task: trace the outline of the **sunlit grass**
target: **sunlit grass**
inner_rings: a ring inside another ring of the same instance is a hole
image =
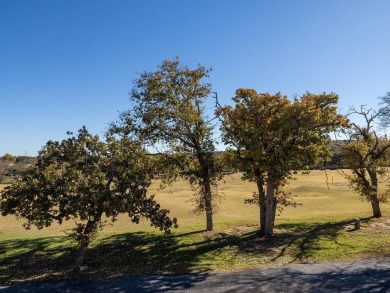
[[[139,274],[220,271],[279,265],[294,262],[308,262],[346,260],[370,257],[390,256],[390,235],[389,204],[382,204],[383,219],[370,219],[371,213],[370,203],[361,200],[349,189],[343,177],[335,171],[328,171],[329,190],[324,171],[313,171],[308,175],[296,174],[297,180],[292,181],[288,188],[296,197],[296,201],[302,205],[295,208],[288,206],[276,220],[276,235],[272,237],[259,237],[256,232],[259,222],[258,206],[244,204],[244,199],[250,197],[255,188],[255,184],[242,181],[239,174],[226,177],[219,189],[225,196],[215,216],[215,232],[205,232],[205,216],[192,213],[192,206],[189,200],[193,195],[187,183],[181,181],[163,190],[159,190],[157,181],[150,190],[150,194],[155,194],[162,207],[170,209],[172,216],[178,218],[179,228],[173,230],[172,235],[164,235],[158,229],[152,228],[146,220],[138,225],[132,224],[124,214],[114,223],[108,223],[88,250],[83,271],[78,276],[68,270],[76,252],[76,246],[65,234],[65,230],[73,227],[74,221],[40,230],[33,228],[27,231],[22,228],[23,221],[10,216],[0,218],[0,283],[16,282],[35,279],[60,278],[107,278],[128,274]],[[362,219],[362,230],[353,231],[353,220],[356,216]]]

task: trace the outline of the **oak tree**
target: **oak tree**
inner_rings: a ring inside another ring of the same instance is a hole
[[[42,149],[39,154],[37,163],[25,171],[22,177],[1,192],[0,203],[0,209],[3,216],[11,214],[26,220],[24,226],[28,229],[33,225],[40,229],[50,226],[54,222],[60,223],[72,219],[78,222],[71,235],[75,237],[79,244],[79,251],[73,265],[73,269],[79,269],[83,262],[86,250],[98,229],[102,227],[104,216],[114,221],[119,214],[127,213],[133,223],[138,223],[141,217],[149,218],[152,225],[166,231],[176,224],[176,219],[170,219],[168,215],[169,211],[161,208],[152,195],[147,197],[147,191],[153,177],[153,166],[140,143],[127,138],[117,139],[107,136],[104,142],[83,128],[75,135],[69,133],[69,138],[61,141],[49,141]]]
[[[338,99],[337,94],[321,94],[317,95],[307,92],[303,96],[292,101],[278,93],[274,95],[267,93],[258,93],[252,89],[238,89],[234,98],[235,106],[218,107],[217,113],[221,118],[222,130],[225,142],[230,145],[245,173],[244,179],[254,181],[257,185],[258,192],[255,197],[260,208],[260,234],[272,234],[278,204],[287,205],[290,201],[290,194],[282,189],[292,174],[292,170],[307,169],[330,156],[328,145],[330,140],[329,133],[342,125],[346,124],[344,117],[338,114],[336,106]]]
[[[134,82],[134,86],[130,93],[131,108],[127,111],[121,113],[119,121],[111,126],[111,131],[125,135],[135,135],[145,143],[151,150],[154,146],[153,153],[165,159],[164,175],[166,179],[184,178],[190,182],[195,192],[196,211],[206,212],[206,230],[213,230],[213,215],[217,201],[217,185],[222,173],[215,157],[215,142],[213,136],[213,126],[206,113],[205,102],[211,92],[211,84],[202,81],[209,76],[209,70],[200,65],[194,70],[181,65],[178,59],[171,61],[165,59],[155,72],[142,72]]]
[[[343,172],[344,176],[348,180],[350,187],[360,195],[362,199],[368,200],[371,204],[373,216],[377,218],[382,216],[380,206],[380,202],[386,202],[390,194],[389,186],[380,192],[379,187],[380,180],[389,181],[388,166],[390,162],[390,142],[385,135],[379,135],[375,128],[375,124],[378,120],[382,112],[371,109],[367,109],[364,105],[358,109],[351,107],[349,115],[355,114],[362,118],[364,122],[363,126],[352,121],[352,127],[347,133],[347,139],[339,143],[341,160],[343,164],[351,170],[352,174]]]

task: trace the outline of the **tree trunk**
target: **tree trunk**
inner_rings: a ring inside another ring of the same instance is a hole
[[[73,271],[79,271],[81,266],[82,266],[85,256],[87,248],[88,248],[89,242],[84,244],[80,247],[80,248],[78,253],[73,263],[72,268]]]
[[[204,202],[204,206],[206,215],[206,230],[208,231],[212,231],[213,229],[213,217],[212,196],[211,184],[210,175],[210,171],[207,163],[207,159],[205,158],[203,153],[199,150],[198,151],[198,157],[202,172],[202,183],[204,190],[204,194],[202,194]]]
[[[382,217],[381,211],[380,209],[380,205],[379,200],[376,196],[376,199],[373,200],[372,198],[371,202],[373,213],[373,217],[378,218]]]
[[[211,186],[209,181],[205,181],[204,187],[205,189],[205,195],[204,193],[205,198],[205,202],[206,222],[206,230],[208,231],[212,231],[213,229],[213,216],[212,199]]]
[[[273,233],[275,214],[276,209],[275,211],[276,204],[274,196],[274,182],[272,174],[268,174],[267,183],[266,203],[265,208],[265,225],[264,234],[267,235],[272,235]]]
[[[86,251],[90,243],[92,234],[96,232],[96,226],[99,222],[101,218],[103,212],[99,212],[94,218],[93,220],[88,220],[83,232],[82,235],[84,239],[81,242],[79,251],[73,263],[72,268],[73,271],[79,271],[83,263],[85,257]]]
[[[274,197],[272,209],[273,210],[272,213],[273,217],[272,218],[272,228],[274,227],[276,214],[277,201],[275,197]]]
[[[370,197],[370,201],[372,206],[373,216],[373,217],[378,218],[382,217],[381,211],[380,208],[380,203],[378,197],[378,183],[377,174],[375,170],[367,170],[370,177],[371,188],[372,190]]]
[[[211,211],[207,211],[206,209],[206,230],[208,231],[212,231],[213,229],[213,214],[211,209]]]
[[[256,181],[259,195],[259,209],[260,215],[259,213],[260,221],[260,228],[259,233],[262,235],[264,235],[265,231],[265,202],[266,198],[264,190],[264,182],[261,178],[261,180]]]

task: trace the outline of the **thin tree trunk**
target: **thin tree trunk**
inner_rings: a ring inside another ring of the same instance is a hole
[[[212,231],[213,229],[213,216],[212,199],[211,186],[209,181],[206,181],[205,184],[204,189],[205,187],[205,202],[206,222],[206,230],[208,231]]]
[[[274,197],[272,209],[273,210],[272,213],[273,217],[272,218],[272,228],[274,227],[275,223],[276,212],[277,202],[276,198]]]
[[[208,231],[212,231],[213,229],[213,215],[212,210],[210,211],[206,211],[206,224],[207,222],[206,229]]]
[[[260,226],[259,234],[263,235],[265,231],[265,202],[266,198],[264,190],[264,182],[261,178],[261,180],[256,181],[259,195],[259,214],[260,222],[259,220]]]
[[[371,192],[370,198],[371,206],[372,204],[373,217],[378,218],[382,217],[381,211],[380,208],[380,203],[378,197],[378,182],[377,175],[376,171],[372,170],[367,170],[370,177],[372,193]]]
[[[208,165],[207,166],[207,161],[202,152],[199,149],[198,153],[198,157],[202,170],[202,182],[204,190],[204,194],[201,196],[204,196],[204,200],[206,217],[206,230],[208,231],[212,231],[213,229],[213,216],[212,197],[212,193],[210,179],[210,171]]]
[[[274,185],[273,178],[272,174],[268,174],[267,183],[266,203],[265,210],[265,227],[264,234],[267,235],[272,235],[273,233],[275,214],[275,209],[276,205],[274,195]]]

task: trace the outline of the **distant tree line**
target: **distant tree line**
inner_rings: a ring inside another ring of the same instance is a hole
[[[37,162],[37,157],[19,156],[14,156],[7,153],[0,158],[0,184],[3,183],[10,182],[14,179],[18,178],[22,175],[22,171],[29,167]]]

